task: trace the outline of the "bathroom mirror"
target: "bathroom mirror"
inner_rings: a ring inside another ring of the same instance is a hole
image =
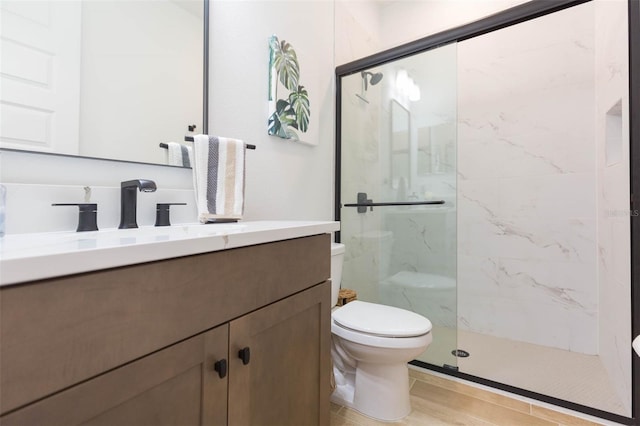
[[[446,173],[455,173],[455,153],[456,131],[456,124],[451,122],[446,122],[428,126],[418,127],[417,132],[417,176],[427,176],[431,174]]]
[[[390,102],[390,140],[391,154],[390,156],[391,178],[392,185],[395,189],[404,184],[405,190],[410,184],[410,111],[393,98]]]
[[[0,95],[0,148],[158,164],[167,164],[167,150],[160,147],[159,143],[184,142],[185,135],[206,132],[207,101],[206,86],[207,53],[205,49],[208,30],[207,0],[94,0],[16,1],[6,0],[0,6],[2,16],[0,81],[3,89]]]

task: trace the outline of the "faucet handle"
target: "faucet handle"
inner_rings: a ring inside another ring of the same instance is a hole
[[[170,226],[170,206],[175,205],[185,205],[188,203],[158,203],[156,210],[156,221],[155,226]]]
[[[98,231],[97,220],[97,204],[93,203],[55,203],[51,206],[79,206],[79,214],[78,225],[76,231],[77,232],[94,231]]]

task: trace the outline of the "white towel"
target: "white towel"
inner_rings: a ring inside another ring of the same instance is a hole
[[[190,161],[191,153],[191,148],[179,143],[172,142],[168,142],[168,165],[187,167],[191,167],[191,159]]]
[[[203,223],[218,221],[235,221],[241,219],[244,211],[245,152],[245,145],[243,141],[231,138],[203,135],[195,135],[194,140],[194,160],[192,164],[194,184],[199,221]]]

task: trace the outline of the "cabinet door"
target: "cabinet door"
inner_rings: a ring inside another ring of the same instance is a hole
[[[229,400],[229,425],[296,425],[329,425],[330,345],[330,283],[326,282],[284,299],[231,322],[229,352],[230,357]],[[238,353],[249,348],[249,359],[242,360]]]
[[[227,377],[220,378],[218,372],[214,371],[214,363],[221,359],[227,359],[228,341],[228,325],[224,325],[157,352],[2,417],[0,422],[3,426],[18,425],[154,425],[226,425]]]

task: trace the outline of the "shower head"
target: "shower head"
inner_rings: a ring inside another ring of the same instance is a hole
[[[372,86],[377,84],[381,81],[383,77],[383,73],[375,73],[375,74],[367,71],[363,71],[362,70],[361,75],[364,81],[364,87],[366,91],[368,87],[368,81],[370,81],[370,83]],[[367,80],[369,75],[370,79],[371,80]]]
[[[370,82],[371,85],[375,85],[379,83],[382,79],[383,78],[383,74],[381,73],[374,73],[376,74],[372,74]]]

